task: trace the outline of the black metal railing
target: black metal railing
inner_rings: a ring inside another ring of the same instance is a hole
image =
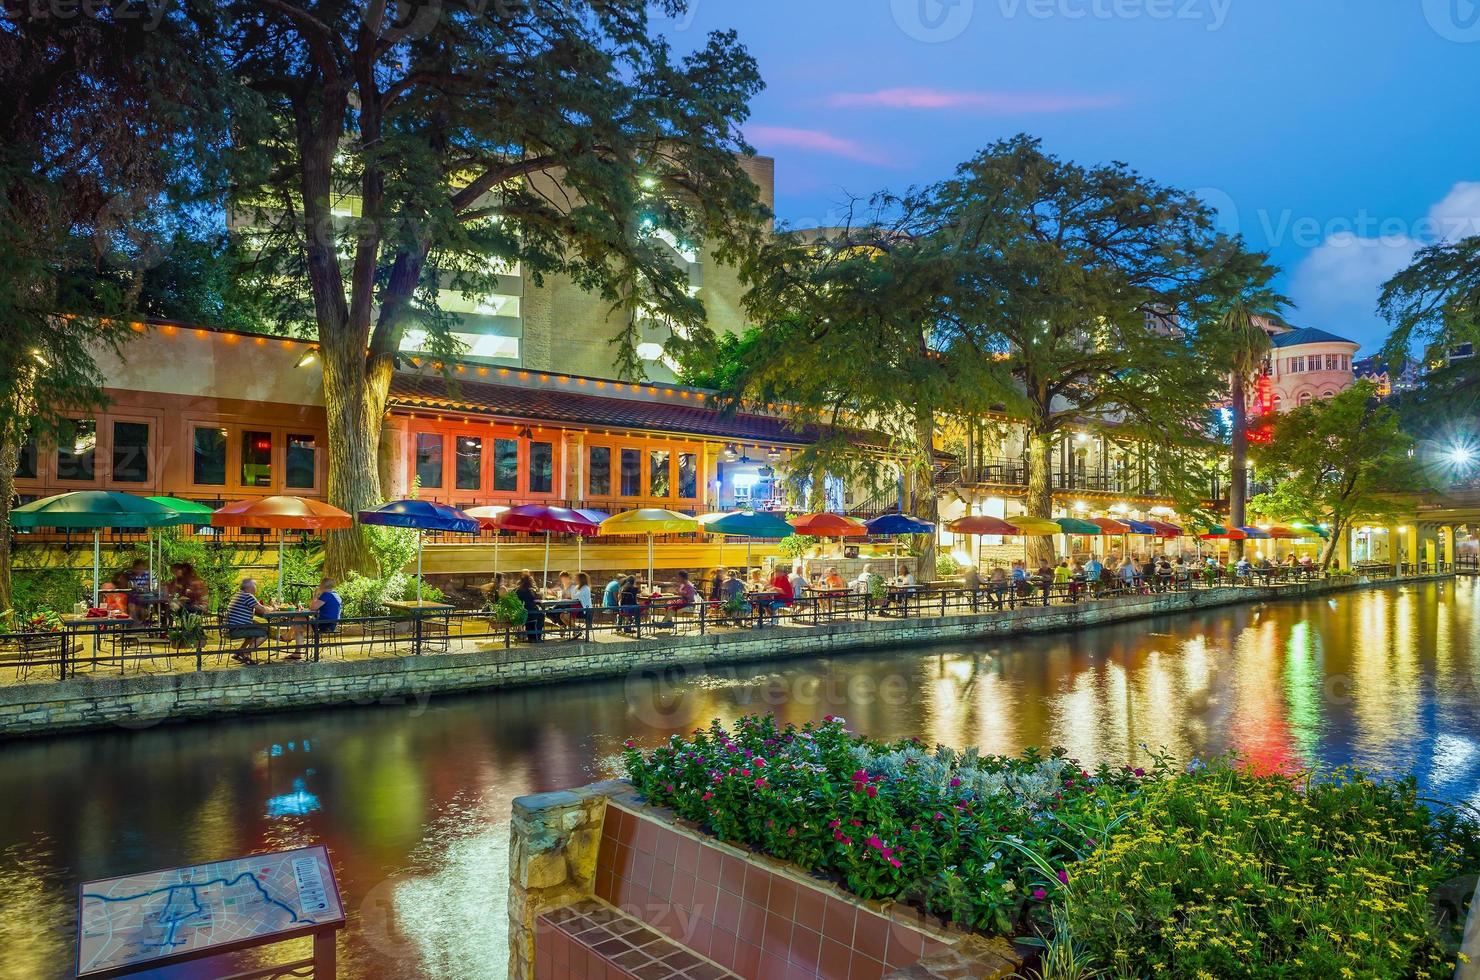
[[[1272,586],[1320,579],[1317,569],[1300,566],[1232,572],[1225,568],[1182,565],[1165,574],[1122,578],[1109,572],[1099,581],[1044,582],[1039,580],[988,582],[973,590],[954,585],[890,587],[877,594],[822,590],[786,602],[755,594],[738,603],[698,602],[680,607],[670,598],[643,600],[631,606],[584,609],[555,606],[531,612],[523,624],[504,622],[488,611],[451,609],[345,619],[333,624],[315,623],[310,614],[280,613],[272,624],[256,623],[250,636],[216,620],[190,639],[158,625],[106,619],[72,621],[57,631],[25,631],[0,634],[0,680],[63,679],[85,673],[157,670],[176,672],[254,668],[237,660],[238,655],[255,662],[315,662],[338,659],[419,656],[435,653],[522,649],[531,659],[559,654],[533,653],[573,642],[621,642],[782,627],[810,627],[885,619],[908,620],[926,629],[952,616],[988,616],[1027,606],[1113,602],[1129,597],[1223,586]],[[1452,570],[1452,565],[1367,563],[1354,570],[1371,578],[1396,578]]]

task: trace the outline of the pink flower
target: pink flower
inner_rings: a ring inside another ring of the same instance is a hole
[[[943,813],[937,811],[934,814],[934,820],[939,821],[946,819]]]
[[[1069,880],[1067,871],[1063,869],[1058,871],[1057,876],[1061,883],[1067,885]]]
[[[867,845],[875,849],[880,849],[884,847],[883,841],[879,837],[872,835],[866,839]]]
[[[1033,891],[1032,895],[1033,899],[1041,901],[1045,899],[1047,894],[1045,890],[1041,888],[1038,888]]]
[[[877,787],[873,785],[869,785],[866,789],[867,795],[871,798],[877,797]]]
[[[890,858],[889,862],[891,866],[897,869],[902,867],[902,862],[896,859]]]
[[[894,852],[892,848],[885,846],[880,849],[882,856],[886,859],[893,859]]]
[[[841,824],[841,820],[835,819],[828,823],[828,829],[837,829]]]
[[[1145,773],[1143,768],[1137,768],[1133,770],[1133,775],[1138,778],[1144,777]]]
[[[714,797],[714,794],[711,792],[705,792],[701,797],[701,802],[706,802]]]
[[[756,788],[766,788],[768,782],[763,778],[757,778],[753,781]]]
[[[764,758],[756,757],[753,760],[753,765],[758,768],[765,767],[767,764]]]
[[[960,778],[953,777],[949,783],[950,787],[957,788],[961,786],[962,782]]]

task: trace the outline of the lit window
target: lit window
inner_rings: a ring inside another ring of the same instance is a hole
[[[553,444],[548,442],[530,442],[530,472],[529,493],[551,493],[553,488]]]
[[[226,429],[198,427],[194,430],[193,445],[193,484],[205,486],[223,486],[226,482],[227,456],[227,433]]]
[[[58,479],[76,481],[93,481],[94,469],[96,450],[96,423],[92,420],[65,420],[60,427],[58,438],[56,475]]]
[[[652,450],[650,454],[650,467],[649,496],[656,497],[668,497],[670,493],[670,462],[671,454],[665,450]]]
[[[622,449],[620,455],[621,475],[621,495],[625,497],[635,497],[641,495],[641,454],[639,450],[633,449]]]
[[[476,437],[463,436],[456,438],[456,462],[455,485],[458,490],[479,490],[481,486],[481,473],[483,444],[482,439]]]
[[[494,468],[494,490],[505,492],[514,492],[518,490],[519,464],[518,441],[513,439],[496,439],[495,443]]]
[[[241,460],[241,485],[248,487],[271,487],[271,467],[272,441],[270,433],[259,431],[244,431],[242,435]]]
[[[427,488],[441,488],[443,484],[443,436],[435,433],[418,433],[415,438],[415,459],[416,475],[420,486]]]
[[[607,447],[598,447],[592,446],[589,451],[588,492],[594,496],[605,496],[611,493],[611,449]]]
[[[296,489],[311,489],[315,486],[316,472],[316,444],[314,436],[306,434],[289,434],[286,438],[285,487]]]
[[[697,473],[696,456],[692,453],[681,453],[678,458],[678,479],[679,489],[678,496],[683,499],[692,499],[697,497]]]

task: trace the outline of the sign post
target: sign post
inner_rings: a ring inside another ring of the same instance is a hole
[[[131,976],[183,963],[205,965],[212,975],[226,976],[239,972],[229,964],[235,953],[309,936],[313,937],[313,956],[275,969],[312,967],[314,980],[334,980],[336,974],[335,935],[345,924],[345,915],[326,847],[312,846],[193,866],[144,873],[84,883],[79,896],[77,977],[92,980]]]

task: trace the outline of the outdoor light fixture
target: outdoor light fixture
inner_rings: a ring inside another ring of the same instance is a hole
[[[739,453],[734,443],[728,443],[723,450],[724,457],[727,462],[734,462],[738,457]]]
[[[767,451],[767,458],[770,463],[774,464],[780,461],[782,457],[781,451],[777,447],[773,447]]]
[[[303,368],[313,363],[316,358],[316,353],[311,347],[301,356],[295,364],[295,368]]]

